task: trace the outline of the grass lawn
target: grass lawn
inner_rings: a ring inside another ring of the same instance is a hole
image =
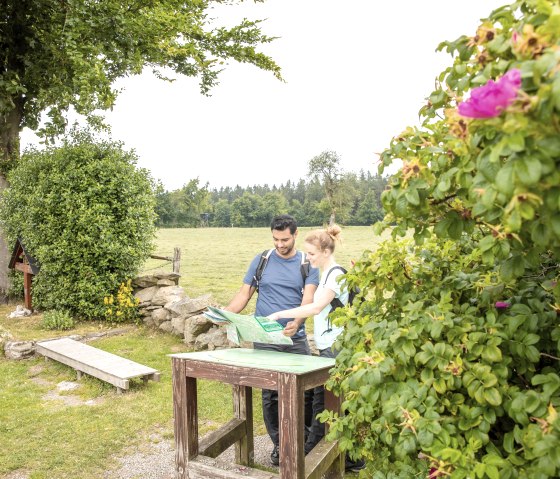
[[[66,405],[62,400],[49,400],[48,395],[61,381],[76,381],[75,371],[59,363],[38,358],[12,362],[0,355],[0,478],[5,478],[13,471],[25,472],[30,479],[100,478],[103,471],[119,466],[113,458],[129,447],[145,443],[149,435],[155,433],[164,440],[173,438],[171,372],[169,354],[188,351],[180,339],[147,328],[130,325],[118,325],[131,329],[125,334],[95,340],[91,345],[157,369],[161,372],[161,381],[144,384],[139,380],[133,382],[130,391],[119,395],[113,386],[86,376],[80,381],[78,390],[61,394],[76,396],[79,400],[76,405]],[[191,298],[210,292],[217,303],[226,304],[239,288],[246,269],[253,256],[272,246],[270,229],[170,229],[158,231],[156,254],[171,255],[174,247],[181,247],[182,254],[180,283]],[[7,314],[16,308],[12,305],[0,306],[0,328],[7,329],[17,340],[34,340],[109,330],[110,326],[103,322],[78,323],[76,329],[66,332],[45,331],[40,328],[41,314],[26,318],[7,319]],[[200,433],[204,434],[229,420],[232,415],[231,390],[229,386],[207,381],[199,381]],[[337,251],[337,259],[343,265],[360,256],[363,250],[375,248],[377,241],[369,227],[351,227],[343,230],[343,243]],[[260,408],[260,390],[254,392],[255,434],[265,434]],[[169,272],[172,267],[158,260],[150,260],[145,267],[146,274],[161,268]],[[298,243],[300,248],[307,229],[301,229]]]
[[[192,298],[209,292],[219,304],[226,305],[241,286],[243,277],[253,257],[266,249],[273,247],[270,228],[210,228],[188,229],[161,229],[157,237],[155,254],[159,256],[172,256],[174,247],[181,247],[180,283]],[[360,257],[364,250],[373,250],[381,239],[374,235],[371,227],[344,227],[342,234],[342,244],[337,244],[335,256],[341,265],[349,266],[352,260]],[[171,272],[171,265],[160,260],[151,259],[146,263],[145,272],[149,273],[162,269]],[[300,228],[296,246],[302,250],[305,236],[312,228]]]

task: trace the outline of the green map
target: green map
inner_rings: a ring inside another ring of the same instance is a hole
[[[256,342],[274,344],[280,344],[293,345],[291,338],[283,335],[283,331],[284,327],[279,323],[264,317],[252,315],[242,315],[209,306],[204,315],[214,323],[220,325],[226,325],[228,339],[233,342],[239,345],[241,341]]]

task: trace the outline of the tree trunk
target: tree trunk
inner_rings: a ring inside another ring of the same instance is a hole
[[[19,158],[19,138],[20,128],[23,112],[23,101],[16,99],[14,108],[8,112],[0,115],[0,194],[9,187],[6,177],[7,172],[15,165]],[[0,226],[0,302],[6,302],[9,288],[8,269],[10,251],[6,239],[4,232]]]
[[[4,303],[7,302],[8,292],[9,288],[8,275],[8,268],[9,258],[10,252],[3,233],[2,229],[0,227],[0,303]],[[0,195],[9,186],[3,175],[0,174]]]

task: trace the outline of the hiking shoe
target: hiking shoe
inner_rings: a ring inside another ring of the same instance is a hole
[[[361,459],[354,461],[346,457],[345,462],[345,472],[357,472],[365,468],[365,461]]]
[[[272,465],[277,466],[279,466],[279,450],[278,445],[275,445],[272,452],[270,456],[270,458]]]

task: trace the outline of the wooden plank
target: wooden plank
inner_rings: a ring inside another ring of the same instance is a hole
[[[187,378],[185,373],[184,362],[172,359],[172,387],[174,422],[175,452],[175,479],[188,479],[188,474],[187,469],[189,465],[189,459],[198,455],[198,423],[196,379],[192,378]]]
[[[211,462],[211,459],[200,456],[189,462],[188,471],[188,478],[191,479],[273,479],[279,479],[279,474],[268,472],[243,466],[239,466],[237,471],[233,470],[224,470],[219,467],[216,462]]]
[[[305,458],[305,479],[321,479],[326,472],[333,468],[331,466],[334,462],[338,460],[341,453],[338,446],[338,441],[328,442],[323,438]],[[340,475],[331,477],[342,477],[341,473]]]
[[[122,389],[128,389],[130,379],[138,377],[148,377],[159,381],[159,371],[119,356],[67,338],[55,339],[36,343],[36,349],[38,353],[67,365],[77,370],[95,377]]]
[[[201,361],[189,359],[185,361],[185,369],[186,373],[189,377],[202,378],[236,385],[253,387],[276,390],[278,389],[277,379],[279,373],[269,370],[251,369],[251,374],[247,374],[247,368],[243,367],[226,364],[211,363],[206,361]],[[182,358],[175,358],[180,360]]]
[[[232,385],[234,412],[235,417],[243,420],[245,429],[243,437],[239,441],[235,443],[235,463],[250,466],[254,463],[254,443],[253,420],[252,388],[245,386]]]
[[[305,479],[304,438],[304,389],[299,376],[288,373],[278,373],[279,381],[278,397],[280,448],[279,446],[280,460],[280,474],[283,479]]]
[[[32,268],[31,267],[28,263],[16,262],[14,265],[14,269],[21,271],[25,273],[33,274]]]
[[[244,437],[246,429],[244,420],[238,418],[234,418],[218,429],[207,434],[204,438],[200,440],[199,447],[199,454],[213,458],[215,458],[243,437]]]

